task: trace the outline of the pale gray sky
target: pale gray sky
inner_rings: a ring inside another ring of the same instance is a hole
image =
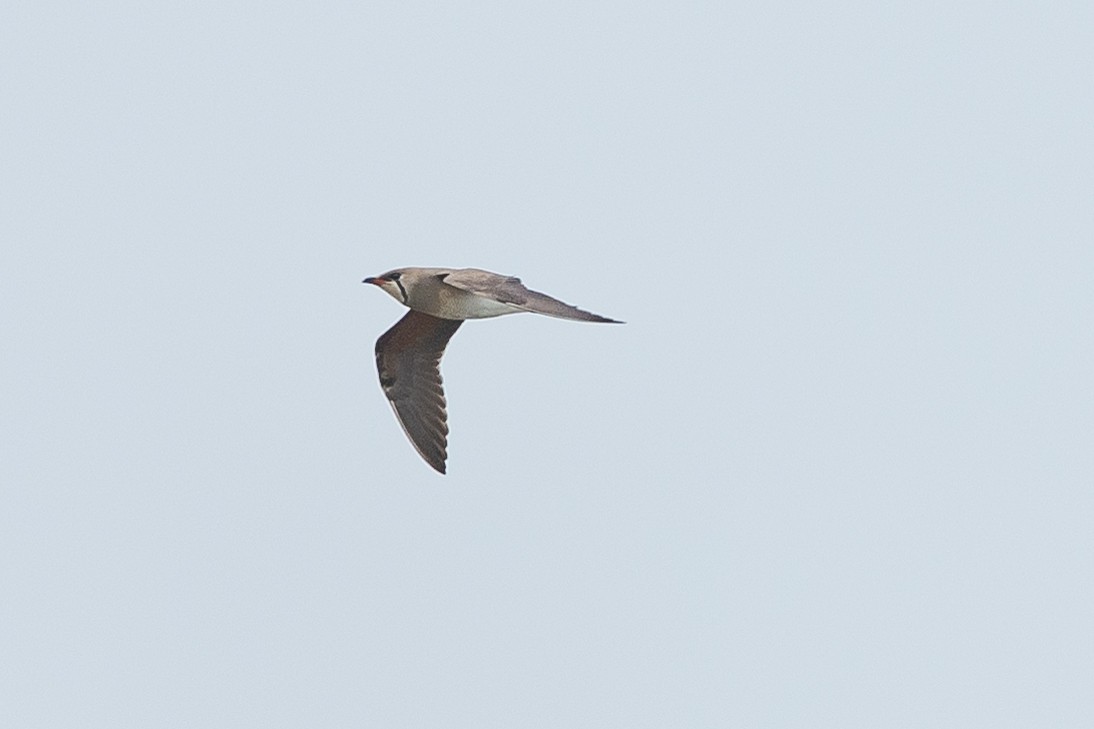
[[[40,2],[8,2],[0,15],[0,241],[0,726],[33,727],[1084,727],[1094,725],[1094,447],[1094,12],[1089,3],[196,3]],[[371,347],[403,309],[360,279],[400,265],[474,266],[520,276],[530,286],[628,324],[610,328],[522,315],[464,325],[443,362],[452,428],[448,477],[433,474],[404,439],[378,387]]]

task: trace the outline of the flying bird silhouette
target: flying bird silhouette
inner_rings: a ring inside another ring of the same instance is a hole
[[[447,438],[448,433],[446,404],[439,364],[448,342],[464,320],[495,317],[513,313],[530,312],[570,320],[606,323],[621,322],[585,311],[525,287],[518,278],[471,268],[459,269],[410,267],[391,270],[379,276],[365,278],[363,283],[376,285],[411,310],[376,341],[375,353],[381,386],[410,442],[429,465],[442,474],[446,472]]]

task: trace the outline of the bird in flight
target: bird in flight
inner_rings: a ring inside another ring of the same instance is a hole
[[[363,283],[376,285],[411,310],[376,341],[375,353],[381,386],[407,436],[422,458],[442,475],[446,471],[447,425],[446,403],[439,366],[446,345],[464,320],[495,317],[512,313],[529,312],[570,320],[606,323],[622,323],[575,307],[525,287],[518,278],[471,268],[458,269],[409,267],[392,270],[378,276],[365,278]]]

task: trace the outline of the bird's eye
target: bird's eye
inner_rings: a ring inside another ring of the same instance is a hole
[[[391,272],[382,277],[383,278],[393,281],[397,281],[401,276],[401,272]]]

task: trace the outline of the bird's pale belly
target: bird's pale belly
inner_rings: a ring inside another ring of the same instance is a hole
[[[424,297],[419,298],[412,295],[409,305],[415,309],[442,318],[457,320],[489,318],[523,311],[512,305],[449,286],[444,286],[432,290]]]

